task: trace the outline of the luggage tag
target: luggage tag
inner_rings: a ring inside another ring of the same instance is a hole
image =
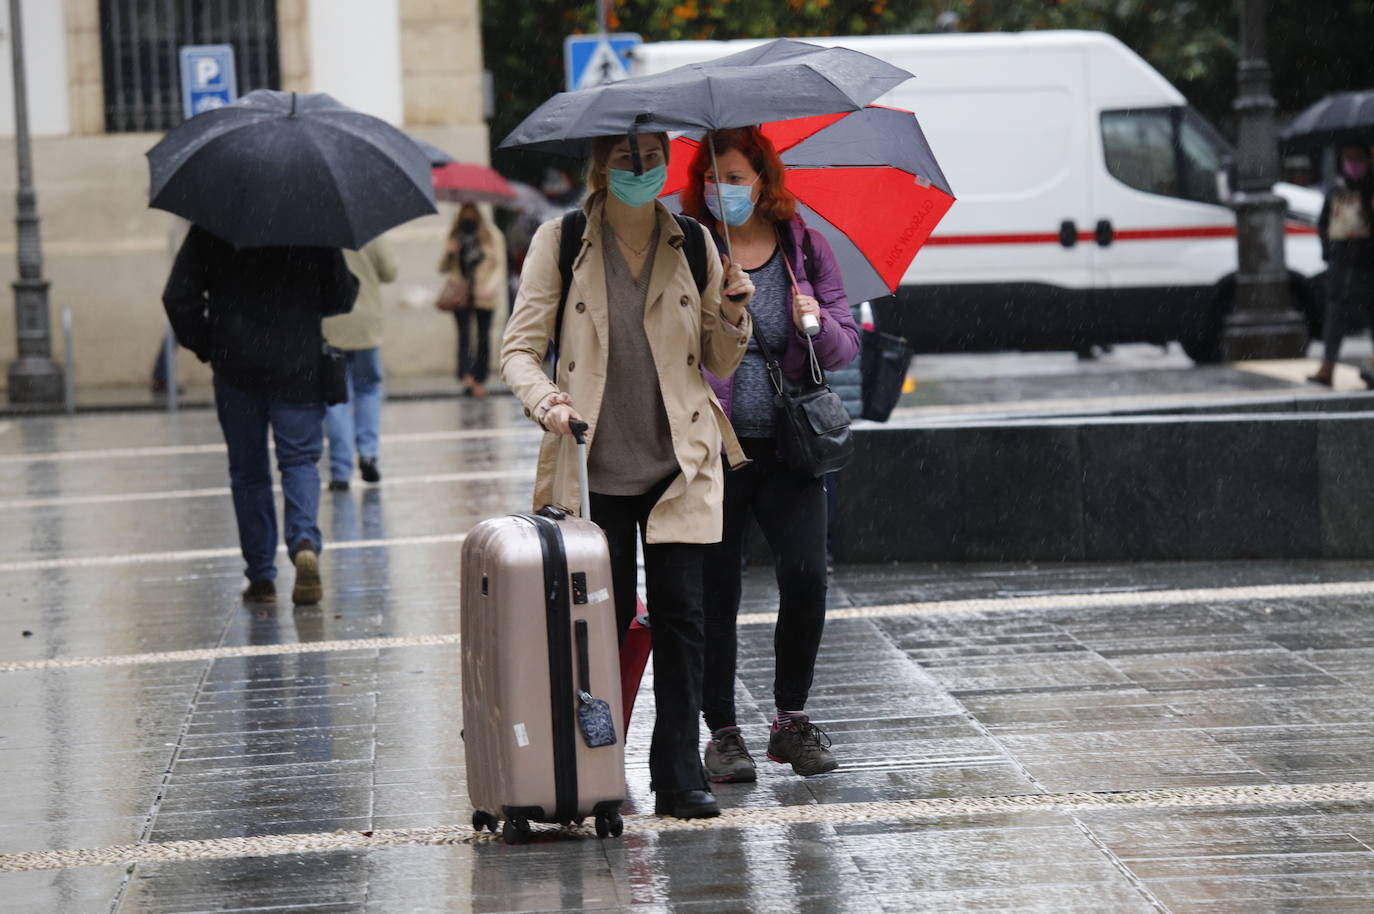
[[[579,680],[577,694],[579,700],[578,715],[579,726],[589,748],[597,748],[616,744],[617,740],[610,706],[606,701],[593,697],[590,692],[590,674],[589,637],[587,622],[579,619],[575,625],[575,635],[579,667]]]
[[[595,698],[586,691],[578,690],[579,703],[578,718],[581,731],[589,748],[597,748],[616,744],[617,740],[610,707],[606,701]]]

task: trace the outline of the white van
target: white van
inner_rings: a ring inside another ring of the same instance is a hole
[[[1237,262],[1235,215],[1226,205],[1225,169],[1233,148],[1158,72],[1114,37],[1100,32],[1044,31],[1010,34],[953,34],[805,39],[819,44],[851,47],[905,68],[917,76],[877,101],[914,111],[958,200],[912,264],[894,298],[875,303],[880,326],[908,337],[919,351],[966,351],[996,349],[1083,349],[1094,343],[1179,341],[1195,360],[1217,359],[1222,318],[1230,306]],[[1324,270],[1314,226],[1322,195],[1294,185],[1278,186],[1291,210],[1285,257],[1293,279],[1294,304],[1315,328],[1320,319],[1319,276]],[[652,73],[742,50],[757,41],[645,43],[632,54],[632,74]]]

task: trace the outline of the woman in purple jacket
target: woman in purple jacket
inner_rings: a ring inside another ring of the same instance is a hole
[[[723,541],[705,563],[705,663],[702,713],[712,733],[703,760],[713,782],[755,781],[756,769],[739,729],[734,700],[736,664],[736,621],[741,595],[741,568],[749,514],[755,516],[774,554],[780,600],[775,635],[774,717],[767,752],[772,761],[789,764],[805,777],[833,770],[840,764],[829,750],[831,740],[804,713],[825,621],[827,512],[824,481],[790,471],[776,456],[773,391],[757,340],[752,340],[742,363],[729,381],[707,376],[752,463],[726,475]],[[801,379],[807,367],[806,318],[818,319],[820,330],[811,340],[823,370],[846,367],[858,353],[858,334],[830,245],[798,216],[796,200],[783,184],[783,166],[769,139],[753,127],[712,133],[718,173],[713,169],[710,151],[704,144],[689,167],[690,179],[682,195],[683,211],[711,227],[724,254],[719,222],[727,222],[735,261],[748,272],[756,289],[751,305],[755,326],[790,378]]]

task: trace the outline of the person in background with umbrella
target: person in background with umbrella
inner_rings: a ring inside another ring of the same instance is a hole
[[[665,183],[668,146],[665,133],[593,140],[587,182],[590,193],[580,218],[545,222],[533,239],[502,348],[502,375],[529,415],[546,430],[539,457],[534,505],[572,506],[581,503],[577,454],[569,422],[582,419],[590,426],[589,477],[591,518],[605,530],[610,550],[617,618],[622,638],[635,616],[637,547],[642,542],[652,626],[656,720],[649,756],[656,813],[691,819],[720,814],[703,771],[697,747],[703,655],[702,581],[708,546],[721,537],[722,444],[733,465],[744,457],[702,373],[703,367],[728,378],[743,357],[751,326],[744,304],[754,287],[737,266],[722,267],[721,258],[704,256],[707,277],[700,292],[684,247],[707,244],[704,229],[687,219],[683,226],[656,198]],[[581,225],[581,241],[565,297],[559,255],[564,224]],[[557,340],[556,383],[542,371],[550,340]],[[685,231],[702,232],[700,239],[687,238]]]
[[[486,396],[485,382],[489,371],[491,326],[494,312],[504,306],[508,292],[506,250],[504,237],[492,220],[474,203],[465,203],[454,220],[438,270],[467,291],[465,301],[453,309],[458,331],[456,372],[467,395],[482,398]]]
[[[348,491],[356,448],[359,467],[364,483],[380,482],[379,455],[380,421],[384,397],[381,346],[383,334],[383,306],[381,285],[396,280],[398,265],[394,252],[384,236],[379,236],[357,251],[345,251],[346,265],[360,284],[354,308],[347,314],[326,318],[323,327],[326,341],[345,353],[348,400],[327,407],[325,428],[329,443],[330,491]]]
[[[731,379],[707,376],[752,464],[726,476],[723,538],[705,564],[706,661],[702,712],[712,735],[705,752],[705,767],[713,782],[755,781],[755,766],[739,728],[734,701],[737,645],[736,621],[741,595],[741,566],[749,514],[757,519],[774,553],[780,601],[775,636],[774,717],[767,756],[806,777],[838,768],[827,735],[804,713],[825,622],[827,505],[823,479],[802,476],[782,465],[776,454],[773,391],[758,343],[752,340],[742,363]],[[807,323],[817,321],[820,327],[810,338],[823,370],[846,367],[858,354],[858,333],[830,243],[798,217],[796,200],[783,184],[783,165],[770,140],[756,128],[715,131],[706,137],[689,167],[690,179],[681,196],[684,211],[720,232],[720,222],[727,224],[736,262],[748,272],[756,288],[751,310],[757,328],[789,377],[800,380],[807,364]],[[649,603],[657,625],[657,605]]]
[[[1326,307],[1323,360],[1316,374],[1308,379],[1313,382],[1331,387],[1336,363],[1345,334],[1356,321],[1357,309],[1362,309],[1374,331],[1374,182],[1369,151],[1364,145],[1348,144],[1343,147],[1340,158],[1340,171],[1327,194],[1318,221],[1318,231],[1328,268],[1326,276]],[[1374,388],[1374,374],[1365,368],[1361,373],[1368,387]]]
[[[162,299],[179,343],[213,366],[216,408],[227,446],[232,495],[249,585],[243,596],[250,602],[275,602],[277,526],[267,435],[272,430],[285,501],[285,541],[296,572],[292,601],[305,605],[321,600],[318,460],[322,456],[325,400],[342,394],[333,386],[332,355],[323,345],[322,319],[351,309],[359,286],[340,249],[356,250],[395,225],[436,212],[428,157],[411,139],[382,120],[351,109],[327,95],[255,90],[232,104],[197,115],[172,130],[149,151],[150,205],[184,217],[193,224],[176,258]]]
[[[285,541],[297,573],[292,595],[294,604],[317,604],[323,595],[318,558],[323,542],[317,519],[321,487],[317,463],[322,455],[324,410],[321,372],[322,318],[349,311],[359,288],[339,249],[307,247],[237,248],[197,225],[191,228],[178,254],[162,298],[178,342],[212,367],[216,409],[228,450],[232,496],[249,586],[244,593],[246,603],[275,602],[277,523],[267,435],[271,428],[284,497]]]

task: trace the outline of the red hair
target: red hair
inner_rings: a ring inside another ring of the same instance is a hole
[[[755,209],[765,220],[775,223],[787,222],[796,215],[797,200],[784,184],[784,166],[771,141],[755,126],[714,131],[711,135],[711,145],[718,156],[733,149],[745,156],[758,174],[761,186]],[[688,181],[680,196],[682,211],[708,225],[716,222],[706,208],[704,194],[704,175],[711,170],[711,151],[703,141],[688,168]]]

